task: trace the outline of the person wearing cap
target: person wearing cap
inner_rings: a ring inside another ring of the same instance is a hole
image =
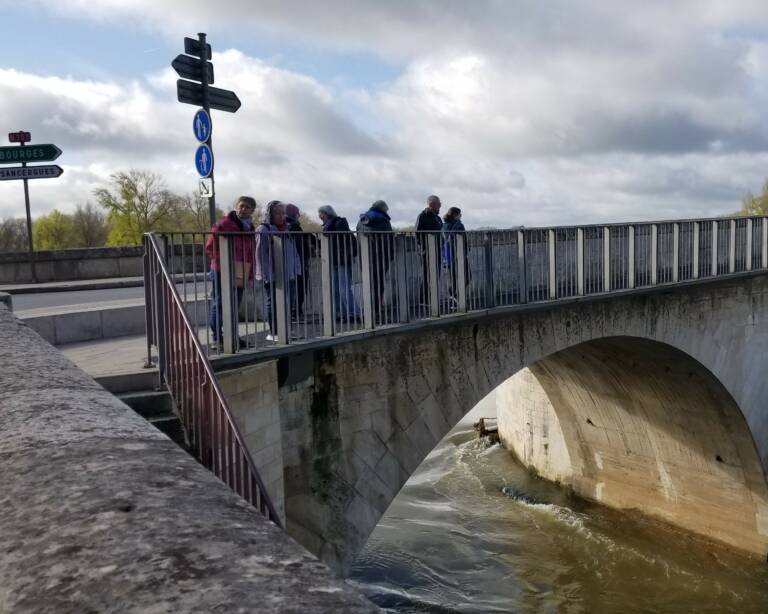
[[[329,234],[331,268],[335,319],[347,323],[362,319],[361,311],[358,303],[355,299],[352,287],[352,267],[354,259],[357,254],[357,243],[351,231],[346,218],[338,216],[331,204],[319,207],[318,214],[323,224],[322,231]]]
[[[361,214],[357,226],[358,234],[371,234],[369,251],[372,288],[373,295],[372,299],[375,323],[385,323],[383,316],[387,315],[384,309],[385,280],[390,264],[394,257],[393,236],[385,233],[392,233],[391,219],[388,213],[388,204],[382,200],[376,200],[365,213]],[[392,314],[397,312],[393,305]]]
[[[426,208],[419,214],[416,224],[416,229],[417,233],[426,233],[421,235],[417,234],[417,240],[420,248],[422,263],[422,281],[421,298],[422,304],[428,308],[430,304],[429,279],[429,263],[427,253],[428,248],[427,243],[427,233],[437,233],[442,231],[443,223],[439,215],[441,204],[440,198],[435,195],[430,195],[427,199]]]

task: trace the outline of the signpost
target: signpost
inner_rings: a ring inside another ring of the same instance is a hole
[[[234,113],[240,108],[241,103],[234,92],[210,86],[214,81],[213,65],[210,61],[212,53],[211,45],[206,42],[206,33],[199,33],[197,40],[188,37],[184,38],[185,55],[178,55],[171,64],[181,79],[177,80],[177,98],[179,102],[202,107],[196,112],[193,122],[193,132],[199,145],[195,154],[195,167],[201,178],[198,184],[200,196],[209,200],[209,215],[211,224],[216,223],[216,212],[213,168],[214,160],[212,141],[212,122],[210,116],[211,109]]]
[[[52,161],[58,158],[62,152],[57,146],[50,144],[33,145],[25,146],[31,139],[31,133],[23,131],[8,133],[9,142],[18,143],[21,147],[0,147],[0,164],[9,164],[21,162],[21,166],[15,166],[8,168],[0,168],[0,181],[13,180],[22,180],[24,189],[30,265],[33,280],[37,282],[33,243],[31,214],[28,183],[28,179],[51,178],[59,177],[64,171],[59,165],[49,165],[27,166],[27,162],[43,162]]]

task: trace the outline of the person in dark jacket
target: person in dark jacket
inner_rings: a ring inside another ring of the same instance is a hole
[[[357,252],[357,244],[346,219],[337,215],[332,205],[324,205],[318,209],[318,214],[323,224],[322,229],[324,233],[329,233],[334,312],[336,321],[350,322],[361,319],[361,311],[359,305],[355,299],[352,287],[352,265]]]
[[[457,207],[450,207],[445,215],[441,233],[442,235],[442,242],[441,257],[443,269],[447,269],[451,276],[451,302],[454,309],[458,306],[458,288],[457,279],[458,271],[456,261],[456,250],[457,246],[456,235],[465,232],[465,228],[461,220],[461,209]],[[465,276],[465,290],[469,283],[469,271],[468,262],[466,258],[466,243],[464,246]]]
[[[231,211],[214,225],[205,245],[205,251],[210,260],[211,278],[213,282],[213,302],[211,306],[210,323],[213,341],[217,346],[221,343],[223,322],[222,317],[221,274],[221,262],[218,237],[220,233],[248,233],[248,235],[233,235],[232,242],[234,273],[233,283],[236,297],[234,310],[236,314],[243,295],[245,284],[254,277],[252,267],[253,257],[254,226],[252,218],[256,208],[256,201],[250,196],[240,196],[236,202],[235,209]]]
[[[394,257],[394,249],[393,238],[391,234],[384,234],[392,232],[391,220],[388,214],[388,204],[382,200],[376,200],[365,213],[361,214],[357,226],[358,233],[371,233],[370,242],[370,265],[373,295],[372,300],[374,312],[374,320],[378,323],[383,323],[384,307],[385,278],[391,262]],[[393,304],[393,313],[396,312]]]
[[[443,223],[439,215],[441,204],[440,198],[435,195],[430,195],[427,199],[426,208],[419,214],[416,224],[416,229],[417,233],[426,233],[421,235],[417,234],[417,240],[422,260],[422,288],[421,303],[428,308],[430,303],[429,280],[428,243],[427,233],[436,233],[442,231]]]
[[[303,315],[304,309],[305,297],[308,291],[309,283],[310,262],[315,249],[315,236],[305,233],[294,241],[299,257],[301,264],[301,271],[296,279],[296,284],[295,295],[296,305],[293,306],[297,316]],[[286,220],[288,225],[288,230],[292,232],[304,233],[300,221],[300,210],[298,206],[289,203],[285,205]]]

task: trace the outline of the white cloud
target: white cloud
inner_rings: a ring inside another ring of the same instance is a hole
[[[475,225],[539,224],[708,215],[735,210],[744,191],[758,189],[768,168],[768,53],[765,41],[768,6],[764,1],[725,2],[682,0],[678,2],[466,2],[462,0],[281,2],[178,0],[76,0],[64,4],[36,0],[53,11],[105,21],[143,24],[178,39],[198,31],[192,20],[248,37],[268,32],[274,42],[286,37],[322,47],[372,53],[401,61],[406,69],[388,86],[350,91],[234,50],[219,51],[214,40],[217,85],[235,88],[244,105],[236,115],[214,113],[218,195],[223,203],[248,191],[263,200],[282,198],[314,208],[329,201],[351,216],[377,197],[390,201],[397,222],[412,223],[426,195],[434,192],[465,209],[465,220]],[[175,77],[170,69],[158,74],[137,77],[127,85],[37,76],[10,70],[0,71],[0,95],[15,127],[31,126],[64,148],[62,179],[33,185],[41,210],[82,201],[110,171],[133,166],[161,171],[175,190],[193,187],[191,111],[175,102]],[[16,186],[0,185],[0,216],[16,210]]]

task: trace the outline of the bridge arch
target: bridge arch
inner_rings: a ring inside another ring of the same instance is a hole
[[[504,443],[524,464],[546,478],[559,481],[581,496],[621,509],[634,509],[764,557],[768,547],[768,537],[759,534],[757,523],[768,501],[768,489],[752,435],[743,414],[733,398],[712,373],[687,354],[664,343],[633,337],[606,337],[584,342],[540,359],[502,384],[497,393],[500,434]]]
[[[658,482],[659,501],[667,503],[645,511],[675,522],[671,509],[685,499],[689,510],[679,523],[765,557],[768,546],[768,510],[764,474],[768,456],[768,378],[762,376],[768,351],[768,278],[732,280],[645,295],[629,295],[557,305],[535,305],[513,311],[421,323],[298,351],[272,362],[279,409],[281,497],[288,531],[302,544],[343,573],[404,483],[441,438],[481,399],[527,367],[556,413],[561,431],[577,424],[580,429],[569,434],[569,482],[579,494],[621,507],[636,507],[641,495],[623,499],[615,484],[620,478],[597,472],[596,443],[586,447],[581,440],[607,432],[607,426],[624,419],[611,435],[625,443],[622,462],[630,467],[636,451],[653,450],[643,462],[647,474]],[[735,506],[752,498],[731,537],[710,518],[727,518],[728,511],[700,515],[698,524],[692,525],[694,510],[716,502],[686,497],[689,481],[678,482],[671,450],[685,447],[686,420],[659,421],[663,411],[643,406],[605,408],[622,392],[622,373],[632,373],[632,360],[657,376],[634,378],[635,394],[651,391],[662,407],[685,400],[684,375],[701,381],[697,429],[685,468],[691,471],[707,462],[703,480],[725,482],[717,504]],[[600,364],[600,355],[617,344],[627,350],[621,357],[622,372],[616,358]],[[598,405],[586,395],[590,385],[606,391]],[[655,428],[656,438],[638,426],[639,415]],[[597,370],[603,374],[588,386],[583,383],[584,374]],[[272,462],[276,452],[257,456],[257,463]],[[570,372],[567,387],[552,374]],[[705,428],[713,419],[722,425],[720,431]],[[598,414],[571,407],[578,401]],[[611,466],[607,454],[600,453],[604,467]],[[669,372],[658,372],[661,364],[671,367]]]

